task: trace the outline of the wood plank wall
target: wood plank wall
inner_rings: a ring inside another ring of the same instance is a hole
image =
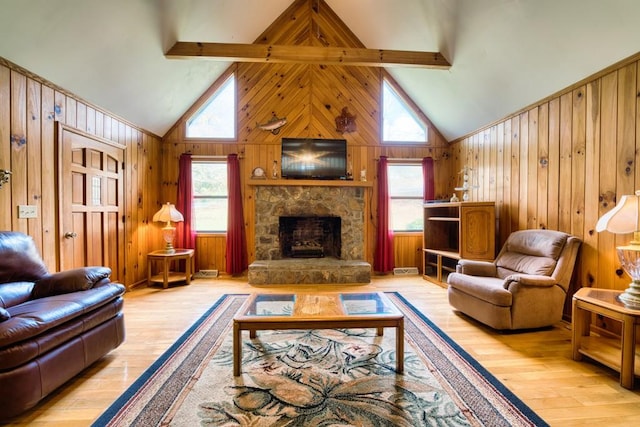
[[[615,252],[615,246],[629,242],[631,235],[615,236],[607,232],[597,233],[594,228],[598,218],[613,207],[622,195],[631,194],[640,187],[640,170],[637,166],[640,144],[639,96],[640,84],[638,69],[640,55],[635,55],[479,131],[453,142],[452,151],[456,171],[467,165],[473,169],[473,183],[479,186],[470,194],[473,201],[496,201],[500,247],[512,231],[533,228],[544,228],[564,231],[581,238],[583,242],[571,291],[584,286],[623,290],[631,280],[622,270]],[[564,312],[569,313],[568,304]]]
[[[366,261],[373,262],[374,250],[377,194],[375,173],[378,157],[419,159],[429,156],[434,157],[437,183],[436,194],[446,198],[449,192],[452,161],[448,155],[448,144],[433,125],[429,129],[429,145],[395,146],[383,145],[380,141],[381,84],[385,71],[379,68],[292,64],[239,63],[232,66],[228,72],[235,72],[237,77],[238,129],[237,139],[232,141],[195,140],[185,138],[185,122],[215,91],[228,74],[223,75],[164,137],[162,194],[166,201],[175,201],[176,197],[179,155],[186,152],[196,155],[226,156],[230,153],[240,153],[245,222],[247,229],[248,248],[250,262],[254,261],[254,188],[246,183],[253,168],[260,166],[269,172],[274,161],[280,162],[280,140],[284,137],[345,138],[348,144],[348,153],[353,165],[354,174],[358,176],[360,170],[366,169],[368,178],[374,181],[372,202],[365,213],[367,223],[365,241]],[[321,45],[365,47],[323,1],[311,0],[300,0],[293,3],[255,42],[286,45]],[[224,235],[202,235],[198,237],[196,260],[197,269],[207,268],[224,271]],[[397,254],[405,254],[407,259],[396,259],[397,266],[416,266],[416,254],[421,246],[421,234],[398,237]],[[357,132],[341,134],[336,131],[335,120],[345,106],[356,118]],[[274,114],[278,117],[286,117],[288,122],[277,135],[260,130],[255,124],[267,122]]]
[[[58,243],[62,236],[58,229],[56,173],[57,151],[55,144],[56,121],[63,123],[92,135],[99,136],[126,145],[125,156],[125,234],[126,246],[118,249],[124,252],[126,265],[125,282],[129,286],[146,279],[146,253],[161,246],[160,227],[154,224],[149,224],[151,217],[159,208],[160,171],[159,162],[161,139],[87,102],[63,89],[0,57],[0,168],[12,171],[10,183],[0,188],[0,230],[11,230],[25,232],[33,237],[50,271],[56,271],[59,264]],[[24,204],[37,205],[38,217],[34,219],[18,219],[16,206]]]

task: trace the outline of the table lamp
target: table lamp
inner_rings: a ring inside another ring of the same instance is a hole
[[[618,246],[616,250],[623,268],[627,273],[631,277],[632,281],[629,286],[619,297],[620,301],[628,307],[635,309],[640,309],[640,217],[639,213],[640,207],[640,191],[636,191],[634,195],[623,195],[621,199],[617,205],[599,219],[596,225],[596,231],[600,232],[605,230],[615,234],[627,234],[633,232],[633,238],[627,246]]]
[[[162,228],[163,234],[163,238],[166,243],[165,248],[165,253],[174,253],[175,251],[173,244],[175,233],[175,228],[170,222],[180,222],[184,221],[183,215],[177,210],[173,204],[166,202],[159,211],[155,213],[152,220],[155,222],[166,222],[166,226]]]

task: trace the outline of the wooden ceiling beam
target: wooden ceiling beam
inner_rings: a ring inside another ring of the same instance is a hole
[[[311,63],[333,65],[365,66],[374,67],[413,67],[437,69],[449,69],[451,65],[439,52],[406,51],[342,47],[290,46],[280,45],[250,44],[186,42],[177,41],[164,56],[171,59],[192,59],[196,58],[226,60],[237,62],[292,63]]]

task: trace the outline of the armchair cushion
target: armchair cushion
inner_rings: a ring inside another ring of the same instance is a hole
[[[549,287],[557,285],[557,281],[552,277],[540,275],[532,275],[514,274],[505,278],[503,284],[504,288],[510,290],[513,284],[517,284],[525,286],[542,287]]]
[[[516,252],[504,252],[500,258],[496,261],[496,265],[499,276],[504,278],[515,273],[542,275],[551,275],[554,270],[557,262],[551,258],[534,256]]]
[[[96,283],[103,279],[110,277],[111,273],[111,269],[107,267],[82,267],[48,275],[36,281],[32,291],[32,298],[35,299],[91,289]]]
[[[0,307],[0,322],[3,322],[11,318],[11,316],[9,312],[5,309]]]
[[[499,306],[510,307],[512,303],[512,293],[504,286],[505,282],[503,279],[494,277],[481,277],[464,274],[452,273],[449,276],[450,286],[460,290],[466,294],[482,300],[489,301],[493,304]]]
[[[0,252],[2,255],[0,258],[0,284],[12,282],[32,282],[46,275],[48,271],[34,244],[32,239],[28,236],[20,232],[4,231],[0,233]]]
[[[496,277],[496,266],[493,262],[462,259],[458,263],[456,267],[456,272],[459,273],[476,276],[492,277]]]
[[[559,258],[566,242],[568,235],[561,232],[549,230],[522,230],[524,231],[512,233],[505,244],[506,246],[506,252],[514,252],[539,257],[550,258],[555,260]]]

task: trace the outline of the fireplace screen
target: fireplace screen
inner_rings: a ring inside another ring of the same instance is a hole
[[[340,258],[341,248],[341,221],[340,217],[327,216],[322,217],[314,216],[294,217],[284,216],[279,218],[279,234],[280,246],[283,258],[309,258],[332,257]]]

